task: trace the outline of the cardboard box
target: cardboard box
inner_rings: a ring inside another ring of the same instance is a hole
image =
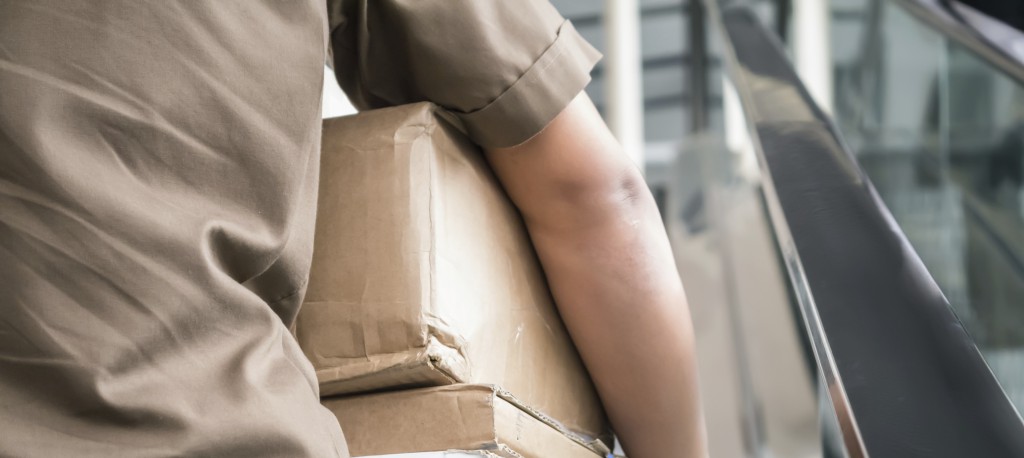
[[[438,451],[436,452],[422,452],[406,453],[382,455],[374,455],[361,458],[478,458],[482,457],[489,458],[496,458],[500,456],[487,451]]]
[[[458,384],[446,386],[357,396],[324,399],[322,403],[336,415],[345,433],[352,456],[380,455],[417,452],[444,452],[515,458],[596,458],[605,456],[609,451],[599,442],[589,443],[540,413],[527,407],[509,393],[491,385]]]
[[[527,404],[555,418],[574,431],[593,437],[607,437],[607,420],[593,386],[557,312],[522,219],[495,178],[478,148],[438,115],[436,106],[424,103],[370,111],[324,122],[322,165],[314,254],[308,291],[294,332],[316,369],[322,396],[466,382],[495,384],[506,388]]]
[[[422,452],[367,456],[361,458],[478,458],[482,457],[489,458],[496,458],[500,456],[486,451],[439,451],[435,452]]]

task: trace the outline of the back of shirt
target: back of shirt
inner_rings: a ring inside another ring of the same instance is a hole
[[[287,329],[300,303],[310,260],[318,168],[321,87],[326,49],[326,12],[322,0],[268,2],[9,1],[0,0],[0,432],[0,456],[229,456],[336,456],[344,446],[336,420],[320,406],[314,373]]]

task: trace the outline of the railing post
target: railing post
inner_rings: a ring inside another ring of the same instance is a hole
[[[644,159],[643,98],[641,84],[641,71],[642,59],[639,40],[639,8],[637,0],[606,0],[604,15],[606,39],[606,61],[605,65],[607,78],[605,87],[607,104],[606,117],[610,129],[640,169],[644,170]]]
[[[833,80],[831,56],[831,43],[830,30],[831,18],[828,0],[792,0],[793,17],[792,26],[792,46],[794,66],[805,86],[819,107],[828,114],[832,114],[833,102]]]

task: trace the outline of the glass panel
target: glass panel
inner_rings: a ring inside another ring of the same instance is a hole
[[[1018,409],[1024,408],[1024,196],[1024,88],[1021,83],[1003,74],[967,49],[941,35],[889,1],[844,1],[844,15],[833,14],[833,49],[835,69],[835,119],[846,140],[917,252],[975,341]],[[849,14],[850,9],[860,10],[860,14]]]
[[[730,81],[723,84],[725,141],[716,136],[693,137],[680,151],[670,175],[666,204],[668,229],[683,277],[688,280],[688,293],[698,326],[698,350],[702,356],[702,380],[718,380],[703,385],[704,395],[728,402],[731,410],[739,413],[738,426],[741,442],[734,442],[728,451],[721,448],[712,451],[721,455],[759,457],[786,456],[839,458],[846,456],[836,414],[820,382],[817,367],[778,247],[762,193],[762,176],[740,104]],[[714,435],[722,418],[709,411],[709,431]]]

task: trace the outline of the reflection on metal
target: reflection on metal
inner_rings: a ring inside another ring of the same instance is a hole
[[[706,186],[704,198],[711,201],[707,209],[722,264],[722,278],[726,309],[725,315],[728,319],[735,360],[736,380],[738,388],[740,431],[743,442],[743,448],[748,458],[765,458],[771,456],[767,444],[763,412],[757,396],[752,369],[752,363],[748,350],[750,345],[741,320],[742,313],[741,300],[738,296],[743,285],[736,277],[738,256],[733,250],[728,222],[733,200],[724,197],[731,194],[725,190],[727,186]],[[732,157],[725,156],[726,151],[716,151],[720,154],[704,158],[702,174],[704,179],[710,181],[708,177],[716,177],[725,182],[733,181],[734,177],[721,175],[732,175],[721,169],[731,170]],[[727,154],[734,154],[740,149],[733,149],[731,144]]]
[[[1020,48],[1023,39],[1019,33],[1015,36],[1002,27],[999,31],[982,30],[982,27],[991,26],[975,16],[984,16],[957,2],[949,0],[894,0],[903,8],[943,34],[969,49],[1003,72],[1019,81],[1024,82],[1024,63],[1021,59]],[[950,1],[957,10],[952,11],[944,6]]]
[[[786,58],[781,46],[748,9],[732,8],[719,13],[713,0],[706,1],[711,19],[723,27],[726,63],[747,120],[750,136],[762,169],[764,193],[780,247],[814,352],[824,389],[831,403],[848,457],[982,457],[1024,456],[1024,424],[929,274],[824,113],[815,104]]]
[[[606,119],[611,130],[627,152],[641,170],[644,166],[643,149],[644,144],[643,115],[643,99],[641,85],[641,55],[639,39],[639,8],[637,0],[606,0],[605,6],[606,60],[607,83],[606,87]]]
[[[749,343],[745,337],[740,319],[741,312],[737,295],[737,283],[732,275],[724,275],[726,302],[729,309],[728,317],[733,334],[737,364],[738,381],[740,386],[741,418],[742,436],[744,440],[744,446],[749,458],[762,458],[770,456],[767,449],[767,440],[765,432],[764,418],[761,407],[756,396],[751,371],[751,362],[747,350]],[[731,264],[736,257],[728,243],[720,238],[719,243],[719,249],[722,253],[723,272],[734,272],[737,267]],[[721,215],[714,215],[714,219],[721,219]],[[718,234],[721,238],[721,229]]]

